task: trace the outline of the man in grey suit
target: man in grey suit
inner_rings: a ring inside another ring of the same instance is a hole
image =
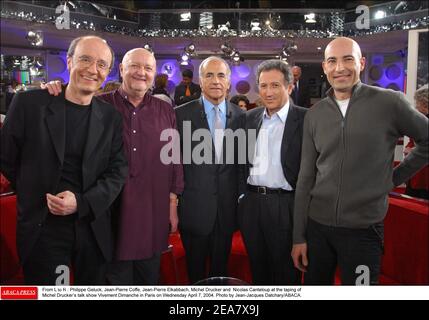
[[[185,189],[179,202],[179,227],[185,251],[189,278],[192,284],[206,277],[206,258],[210,256],[209,276],[226,276],[228,259],[231,247],[232,236],[236,226],[236,210],[239,191],[239,166],[236,161],[238,142],[234,141],[233,147],[227,150],[223,135],[225,129],[236,130],[243,127],[244,114],[240,108],[227,102],[225,98],[230,85],[230,79],[231,71],[228,65],[223,59],[211,56],[202,62],[199,69],[199,75],[202,92],[202,97],[176,108],[177,125],[180,133],[184,167]],[[197,141],[191,141],[191,134],[195,136],[199,133],[203,133]],[[200,161],[194,157],[190,159],[190,154],[203,156],[204,161]],[[202,145],[204,148],[202,153],[197,152]],[[233,161],[224,161],[228,158]]]

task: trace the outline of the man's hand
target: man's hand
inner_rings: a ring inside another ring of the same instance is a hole
[[[41,85],[41,89],[47,89],[50,95],[58,96],[61,92],[62,91],[61,82],[57,80],[53,81],[51,81],[45,84],[43,82]]]
[[[169,209],[170,213],[169,212],[169,217],[171,228],[170,232],[173,233],[177,231],[178,224],[179,218],[178,220],[177,207],[178,204],[177,195],[170,193],[170,205]]]
[[[170,232],[173,233],[177,231],[178,223],[179,221],[177,211],[177,205],[175,204],[170,203],[170,222],[171,228]]]
[[[294,266],[299,270],[303,272],[307,271],[308,262],[307,255],[307,244],[305,243],[300,243],[302,244],[297,244],[293,245],[292,251],[291,255],[294,263]]]
[[[48,207],[51,213],[55,215],[64,216],[72,214],[77,211],[77,202],[74,193],[69,191],[65,191],[54,195],[48,193],[46,194],[47,202]]]
[[[405,157],[408,156],[409,152],[410,154],[411,152],[413,149],[414,148],[406,147],[403,152]]]

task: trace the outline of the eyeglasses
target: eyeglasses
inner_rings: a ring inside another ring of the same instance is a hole
[[[106,72],[110,70],[110,66],[109,65],[106,61],[102,60],[97,60],[97,61],[93,58],[89,56],[81,56],[77,59],[78,65],[79,63],[82,67],[87,68],[93,65],[94,61],[96,64],[97,69],[101,72]]]

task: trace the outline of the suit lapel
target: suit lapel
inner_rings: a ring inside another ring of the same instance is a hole
[[[232,125],[237,116],[237,112],[235,108],[233,108],[226,100],[226,120],[225,129],[232,129]]]
[[[256,142],[262,125],[264,112],[265,108],[261,107],[258,111],[254,116],[253,118],[249,119],[248,120],[247,132],[246,137],[247,135],[247,145],[249,149],[248,153],[248,157],[253,157],[249,159],[249,163],[253,165],[253,159],[255,154]],[[256,129],[256,138],[251,140],[253,141],[249,141],[249,129],[254,130]]]
[[[233,132],[235,128],[236,130],[236,125],[234,124],[237,119],[239,115],[236,109],[229,104],[228,101],[225,101],[226,105],[226,117],[225,130],[230,128]],[[222,157],[223,161],[221,165],[219,166],[224,167],[227,163],[227,161],[235,161],[236,152],[238,152],[238,150],[237,149],[231,150],[227,153],[226,147],[226,137],[225,135],[223,139],[222,150]],[[235,142],[234,145],[235,147]]]
[[[285,164],[285,159],[290,142],[293,140],[293,136],[298,127],[299,123],[298,120],[298,113],[297,115],[296,109],[292,103],[291,102],[283,134],[281,150],[281,163]]]
[[[65,97],[63,93],[57,97],[52,97],[52,101],[48,107],[49,113],[46,115],[45,120],[49,133],[51,139],[60,164],[62,165],[64,160],[65,146]]]
[[[195,106],[195,107],[192,112],[192,122],[195,128],[194,127],[195,130],[200,129],[205,129],[210,133],[210,130],[202,98],[196,100],[197,104]],[[212,138],[211,133],[210,136],[210,142],[212,158],[213,163],[214,163],[216,155],[215,154],[215,149],[214,142]],[[192,130],[193,134],[194,130]]]
[[[256,137],[258,137],[259,133],[260,130],[262,125],[264,113],[265,108],[261,108],[261,110],[257,115],[254,120],[254,129],[256,129]]]
[[[202,101],[202,99],[200,98],[197,105],[196,106],[193,110],[192,117],[192,121],[194,124],[196,129],[204,128],[205,129],[209,130],[209,127],[207,119]]]

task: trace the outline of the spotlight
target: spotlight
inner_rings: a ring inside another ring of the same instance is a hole
[[[233,48],[232,48],[230,53],[229,56],[232,57],[233,56],[238,52],[237,49]]]
[[[415,0],[417,1],[400,1],[396,6],[394,9],[394,13],[396,14],[400,14],[400,13],[416,11],[422,8],[423,7],[422,2],[424,1],[419,1]]]
[[[232,48],[229,43],[225,43],[221,45],[221,49],[224,54],[224,55],[229,56],[230,56],[232,52]]]
[[[282,50],[281,54],[287,56],[289,55],[289,52],[287,47],[285,45],[282,49]]]
[[[181,13],[180,16],[180,20],[181,22],[185,22],[190,21],[191,17],[191,12],[183,12],[185,13]]]
[[[289,54],[291,54],[291,55],[296,53],[297,49],[298,51],[297,45],[292,43],[288,48]]]
[[[35,56],[32,64],[37,68],[41,68],[44,67],[44,62],[42,57],[38,56],[36,56],[36,58]]]
[[[378,10],[378,12],[377,10],[374,16],[375,19],[382,19],[386,17],[386,12],[382,10]]]
[[[32,30],[28,31],[26,38],[30,43],[33,46],[42,46],[43,44],[43,35],[41,31],[35,31]]]
[[[315,13],[310,13],[306,15],[304,15],[305,23],[316,23],[315,17]]]
[[[281,54],[284,56],[290,56],[296,53],[298,49],[296,44],[292,42],[288,43],[287,43],[283,46]]]
[[[224,37],[229,36],[230,30],[229,31],[230,25],[230,24],[228,21],[226,24],[222,25],[218,25],[217,36],[222,36]]]
[[[260,23],[259,19],[255,18],[256,19],[252,19],[251,23],[250,21],[251,30],[252,32],[256,32],[261,31]]]
[[[265,22],[265,24],[267,28],[272,30],[276,29],[280,29],[279,28],[281,24],[281,19],[280,15],[270,13],[268,17]]]
[[[38,68],[33,66],[31,67],[30,68],[30,75],[33,76],[37,76],[39,72]]]
[[[196,54],[195,50],[195,46],[192,42],[191,44],[189,44],[184,48],[184,52],[188,55],[191,56],[195,56]]]
[[[242,60],[239,52],[237,51],[235,51],[233,55],[231,57],[232,64],[236,66],[240,65],[241,60]]]
[[[188,61],[189,59],[189,55],[185,54],[187,53],[182,53],[181,58],[182,61]]]
[[[147,43],[143,45],[143,48],[152,53],[153,53],[153,51],[152,46],[148,43]]]
[[[183,65],[188,65],[189,63],[190,58],[188,54],[185,52],[183,52],[180,57],[180,64]]]

